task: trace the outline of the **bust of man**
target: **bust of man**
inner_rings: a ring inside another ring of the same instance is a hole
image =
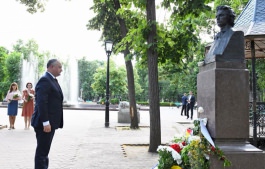
[[[230,61],[235,62],[244,62],[244,33],[241,31],[235,31],[231,28],[234,26],[235,14],[233,10],[228,6],[224,5],[225,6],[218,6],[216,10],[217,10],[216,18],[217,24],[220,28],[220,32],[218,33],[217,34],[208,52],[205,57],[204,64],[207,64],[213,62],[226,62]]]

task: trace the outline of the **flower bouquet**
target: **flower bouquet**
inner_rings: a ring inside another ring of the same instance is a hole
[[[218,159],[223,161],[223,167],[231,166],[231,162],[225,157],[223,152],[216,146],[214,144],[209,135],[205,134],[205,128],[208,134],[206,127],[207,119],[200,119],[198,120],[194,120],[194,128],[188,128],[186,131],[184,136],[178,137],[174,137],[171,144],[166,146],[159,146],[157,150],[159,155],[159,162],[157,166],[158,169],[209,169],[209,155],[217,155]],[[200,128],[203,127],[203,130]]]
[[[27,98],[27,102],[29,102],[32,98],[33,100],[34,95],[33,94],[29,94]]]
[[[18,94],[14,94],[13,97],[13,99],[17,99],[21,96]]]

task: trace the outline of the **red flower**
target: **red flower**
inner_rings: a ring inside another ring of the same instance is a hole
[[[169,146],[171,147],[176,151],[179,153],[180,153],[181,149],[179,145],[177,144],[173,144]]]
[[[183,146],[186,146],[186,142],[184,140],[182,143]]]
[[[215,147],[213,146],[211,146],[211,151],[215,152],[213,151],[215,151]]]

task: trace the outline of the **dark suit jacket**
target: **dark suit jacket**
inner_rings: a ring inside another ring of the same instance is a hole
[[[55,79],[48,73],[46,72],[44,76],[42,76],[36,85],[35,90],[35,102],[36,100],[33,116],[32,114],[31,125],[35,128],[43,128],[43,122],[49,121],[50,124],[52,129],[56,129],[64,127],[63,126],[63,94],[60,87],[57,83]]]
[[[182,96],[182,105],[186,105],[187,103],[187,96]]]
[[[195,98],[193,94],[190,99],[190,104],[188,101],[188,104],[192,107],[194,107],[195,103]],[[189,96],[186,97],[189,99]]]

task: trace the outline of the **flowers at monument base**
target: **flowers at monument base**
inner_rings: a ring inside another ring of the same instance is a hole
[[[198,109],[198,113],[204,113],[204,111],[203,107],[199,107]]]
[[[172,169],[182,169],[182,168],[176,165],[175,165],[170,168]]]
[[[205,135],[201,130],[201,125],[206,125],[206,119],[201,120],[194,120],[194,128],[189,128],[185,130],[184,136],[176,137],[173,138],[172,142],[168,145],[163,146],[159,146],[157,150],[159,155],[159,158],[157,168],[160,169],[208,169],[210,164],[209,163],[210,155],[217,156],[219,160],[223,161],[223,167],[231,166],[231,162],[227,159],[222,151],[218,147],[214,145],[210,138]]]

